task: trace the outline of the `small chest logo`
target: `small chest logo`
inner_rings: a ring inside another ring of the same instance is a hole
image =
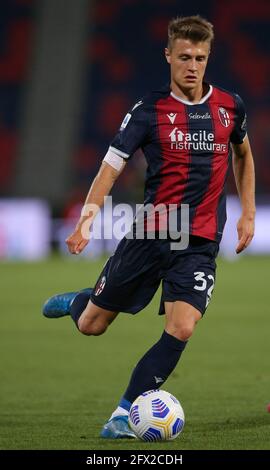
[[[229,127],[230,123],[231,123],[229,115],[227,111],[222,107],[221,106],[218,110],[218,113],[221,124],[225,127]]]
[[[101,294],[105,286],[106,282],[106,278],[107,277],[103,276],[97,285],[95,292],[95,296],[97,296]]]
[[[172,124],[174,124],[175,119],[177,115],[175,112],[175,114],[171,112],[170,114],[167,114],[167,116]]]

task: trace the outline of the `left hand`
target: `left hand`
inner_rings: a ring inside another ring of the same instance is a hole
[[[238,238],[239,242],[236,249],[236,253],[238,254],[248,247],[252,240],[254,235],[255,223],[254,217],[253,217],[242,215],[238,222],[237,226]]]

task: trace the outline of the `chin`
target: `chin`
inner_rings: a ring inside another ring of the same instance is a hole
[[[190,91],[198,87],[198,83],[184,83],[180,85],[180,89],[181,88],[185,90]]]
[[[191,83],[189,82],[182,82],[176,81],[177,86],[181,89],[185,90],[189,91],[187,90],[192,90],[198,87],[198,82]]]

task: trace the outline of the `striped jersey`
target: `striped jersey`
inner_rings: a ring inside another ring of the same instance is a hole
[[[230,160],[230,143],[241,144],[246,134],[246,115],[243,102],[238,95],[208,84],[208,92],[199,103],[194,104],[175,95],[168,86],[150,93],[135,104],[125,117],[118,132],[110,145],[110,151],[127,160],[133,155],[138,148],[142,149],[148,165],[146,175],[144,204],[152,203],[155,207],[160,204],[176,204],[180,211],[181,204],[189,204],[189,231],[191,235],[202,237],[220,242],[226,219],[226,197],[224,188]]]

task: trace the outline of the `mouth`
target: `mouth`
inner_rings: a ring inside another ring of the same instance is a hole
[[[191,81],[192,82],[197,80],[196,76],[188,75],[190,76],[187,76],[185,77],[186,81]]]

